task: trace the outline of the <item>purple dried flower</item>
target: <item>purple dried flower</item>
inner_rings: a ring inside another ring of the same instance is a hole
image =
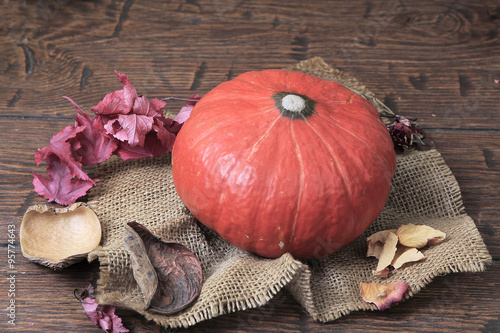
[[[391,135],[395,148],[400,151],[407,149],[413,148],[418,143],[423,144],[422,140],[425,136],[424,131],[420,128],[418,124],[411,122],[408,118],[402,117],[396,117],[391,125],[388,126],[390,135]]]

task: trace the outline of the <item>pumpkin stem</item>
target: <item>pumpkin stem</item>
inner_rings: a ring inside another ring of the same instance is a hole
[[[305,119],[315,113],[314,107],[316,102],[304,95],[295,93],[287,92],[278,92],[272,97],[275,101],[276,108],[280,111],[282,116],[288,117],[292,119]]]
[[[305,107],[305,100],[301,97],[297,95],[291,94],[287,94],[289,95],[284,96],[281,101],[282,106],[289,111],[294,112],[302,112]]]

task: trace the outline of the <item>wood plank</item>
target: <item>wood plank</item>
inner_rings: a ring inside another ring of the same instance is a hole
[[[491,58],[500,46],[494,35],[498,26],[489,19],[489,12],[480,4],[457,4],[438,22],[440,18],[448,9],[444,4],[426,7],[395,2],[393,7],[372,4],[372,9],[350,4],[317,3],[284,7],[277,11],[278,4],[264,1],[251,4],[217,6],[210,2],[199,1],[196,5],[184,5],[180,2],[158,3],[157,10],[163,14],[150,18],[148,5],[134,2],[121,28],[119,40],[111,37],[123,8],[104,3],[82,5],[66,4],[52,14],[50,25],[46,24],[39,28],[38,34],[25,41],[21,39],[22,26],[18,18],[24,10],[34,10],[29,6],[10,6],[6,9],[13,14],[5,25],[10,34],[0,40],[2,47],[8,51],[0,64],[5,74],[0,80],[8,88],[0,92],[0,97],[6,109],[2,114],[6,116],[30,116],[35,107],[39,115],[50,117],[69,117],[73,109],[61,96],[69,95],[87,109],[94,105],[107,93],[121,86],[111,71],[116,69],[128,74],[140,92],[151,97],[161,97],[169,95],[187,96],[195,92],[203,94],[219,83],[245,71],[284,67],[311,56],[323,56],[327,62],[359,78],[390,106],[400,113],[418,117],[428,128],[475,128],[500,129],[499,114],[486,112],[500,103],[499,85],[494,81],[500,78],[500,64]],[[26,48],[30,49],[35,66],[31,75],[26,77]],[[324,14],[329,10],[338,14],[337,21]],[[372,32],[377,41],[362,43]],[[464,59],[464,49],[471,50]],[[95,12],[95,17],[89,17],[89,11]],[[341,45],[334,50],[328,45]],[[74,36],[78,28],[84,32]],[[142,24],[147,16],[149,25]],[[342,49],[351,53],[342,55]],[[443,57],[448,65],[442,66]],[[482,52],[487,46],[489,53]]]

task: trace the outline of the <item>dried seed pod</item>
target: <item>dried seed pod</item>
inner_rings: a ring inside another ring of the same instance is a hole
[[[124,238],[125,243],[134,242],[125,246],[132,257],[137,258],[132,261],[132,266],[136,280],[144,294],[146,301],[146,310],[161,314],[173,314],[183,309],[193,302],[200,293],[203,279],[201,266],[195,255],[186,247],[177,243],[168,243],[155,236],[144,226],[136,222],[131,222],[127,224],[129,228]],[[149,264],[143,264],[148,259],[156,274],[157,282],[156,290],[152,294],[150,288],[146,284],[151,284],[150,280],[154,279],[154,275],[148,273]],[[139,237],[130,237],[130,232],[135,232]],[[147,252],[147,259],[141,254]],[[144,268],[146,272],[136,272]]]
[[[157,289],[158,283],[158,278],[155,270],[149,259],[146,249],[142,240],[138,234],[128,225],[126,224],[123,239],[125,248],[130,255],[134,278],[138,284],[140,289],[144,296],[145,300],[145,308],[149,308],[152,299]]]
[[[101,238],[101,225],[96,214],[89,208],[79,203],[63,208],[56,208],[45,205],[38,205],[30,207],[25,214],[22,221],[20,229],[20,241],[22,254],[30,261],[55,269],[61,269],[85,259],[90,251],[91,251],[99,245]]]

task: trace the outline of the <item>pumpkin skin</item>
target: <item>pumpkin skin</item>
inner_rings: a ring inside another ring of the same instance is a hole
[[[195,218],[232,244],[242,249],[265,257],[276,258],[287,252],[298,258],[319,258],[331,254],[356,239],[379,215],[387,199],[396,162],[392,141],[374,106],[361,96],[339,84],[302,73],[282,70],[265,70],[257,72],[248,72],[221,84],[201,98],[177,136],[172,153],[173,180],[179,195]]]

